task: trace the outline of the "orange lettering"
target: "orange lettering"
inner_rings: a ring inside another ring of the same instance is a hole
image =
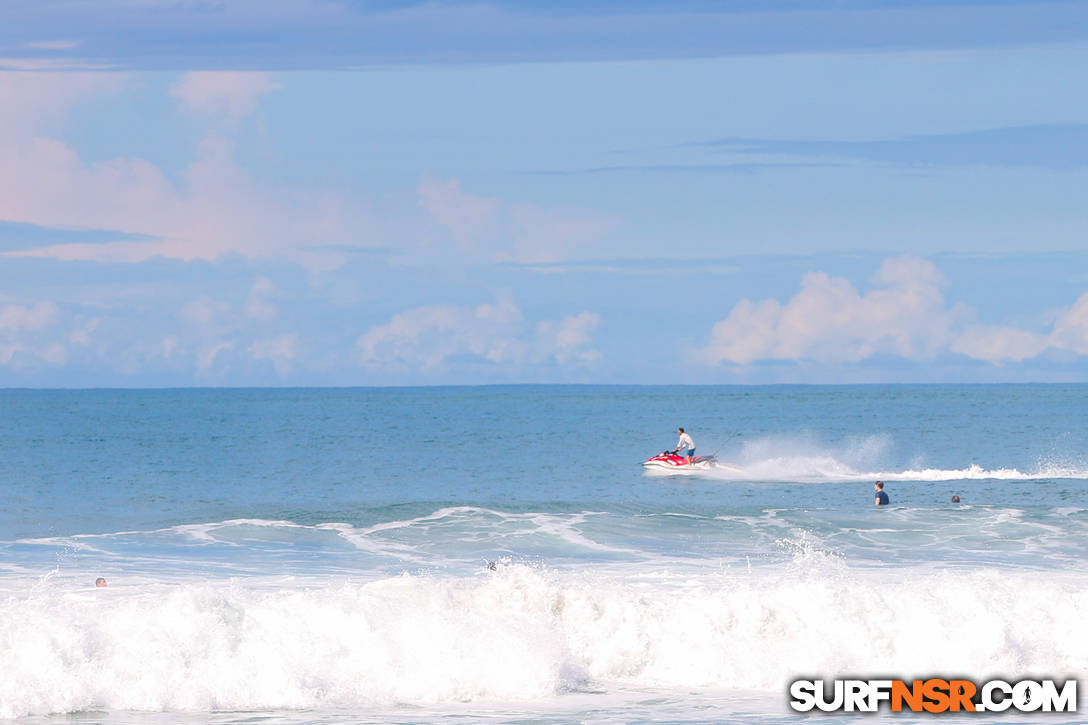
[[[891,701],[891,709],[895,712],[901,712],[905,701],[910,711],[919,712],[923,709],[922,681],[918,680],[914,680],[909,688],[903,680],[896,680],[892,682]]]
[[[949,684],[946,680],[936,678],[924,681],[922,690],[925,697],[928,701],[923,704],[924,711],[932,713],[939,713],[947,711],[949,707],[949,695],[948,697]]]
[[[957,712],[961,710],[970,712],[974,712],[976,709],[972,699],[975,694],[977,689],[974,683],[968,680],[952,680],[949,682],[950,702],[950,709]]]

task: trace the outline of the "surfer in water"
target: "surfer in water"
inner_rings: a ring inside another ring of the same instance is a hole
[[[875,506],[883,506],[889,504],[889,497],[884,491],[884,485],[883,481],[878,481],[874,484],[875,496]]]
[[[695,445],[693,440],[690,435],[686,433],[683,427],[679,427],[678,432],[680,437],[675,451],[677,454],[685,457],[688,465],[692,465],[695,451]]]

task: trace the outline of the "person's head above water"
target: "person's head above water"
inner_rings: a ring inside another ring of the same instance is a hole
[[[107,587],[107,582],[104,577],[98,577],[95,582],[95,587]]]
[[[884,482],[882,481],[879,481],[875,482],[874,487],[877,490],[883,490],[884,486]]]
[[[960,503],[960,497],[957,495],[953,495],[953,496],[951,500],[953,503]]]

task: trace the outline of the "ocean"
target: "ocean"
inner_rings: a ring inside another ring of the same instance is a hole
[[[965,675],[971,679],[1088,676],[1088,385],[902,386],[508,386],[363,389],[0,390],[0,717],[35,723],[515,723],[796,722],[786,691],[796,677]],[[714,453],[733,468],[687,475],[648,475],[640,461],[675,444],[677,425],[692,433],[700,454]],[[1088,711],[1082,682],[1080,714],[1047,714],[1046,722],[1080,722]],[[886,480],[891,506],[873,507],[874,480]],[[876,719],[928,723],[932,718],[883,713]],[[952,720],[1024,720],[1009,714]],[[825,715],[819,722],[853,721],[858,715]]]

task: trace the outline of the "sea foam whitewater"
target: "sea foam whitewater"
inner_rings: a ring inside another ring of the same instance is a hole
[[[1088,593],[1079,581],[997,571],[906,573],[891,577],[854,573],[837,561],[802,559],[789,569],[677,577],[653,570],[639,576],[560,572],[524,565],[503,565],[474,577],[410,574],[364,582],[208,582],[169,586],[149,584],[106,592],[66,592],[54,587],[7,600],[0,611],[0,638],[8,645],[0,656],[0,716],[104,710],[184,711],[335,708],[536,700],[542,703],[585,689],[665,691],[696,688],[776,691],[794,673],[895,672],[916,676],[939,670],[990,676],[1013,672],[1083,672],[1088,666],[1088,640],[1082,623],[1088,615]]]
[[[645,722],[792,721],[784,693],[795,676],[928,675],[1084,677],[1088,672],[1088,430],[1088,388],[1080,386],[908,387],[690,389],[578,387],[283,391],[4,391],[0,427],[6,458],[0,480],[6,503],[0,516],[0,718],[62,720],[74,712],[104,722],[347,722],[608,721]],[[639,462],[672,443],[676,424],[737,469],[700,476],[647,477]],[[879,511],[872,506],[872,478],[886,479],[893,505]]]

